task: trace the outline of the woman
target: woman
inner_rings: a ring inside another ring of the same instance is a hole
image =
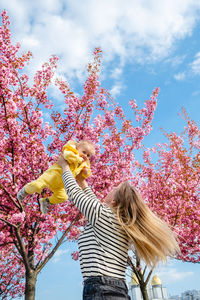
[[[110,192],[104,200],[104,205],[100,202],[92,191],[88,186],[84,178],[79,175],[77,179],[78,185],[70,170],[67,163],[61,155],[57,162],[63,168],[63,182],[69,198],[84,215],[88,219],[88,223],[78,241],[81,271],[84,279],[83,300],[98,300],[103,299],[107,300],[126,299],[130,299],[125,281],[125,273],[127,265],[128,250],[131,242],[133,244],[140,256],[149,266],[154,266],[159,260],[166,260],[166,256],[174,256],[179,250],[178,245],[171,231],[168,226],[151,212],[137,191],[127,181],[121,184]]]

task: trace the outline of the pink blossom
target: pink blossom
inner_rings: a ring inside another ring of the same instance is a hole
[[[80,252],[76,251],[72,253],[72,256],[73,260],[77,261],[79,258],[79,253]]]
[[[17,213],[13,214],[11,218],[11,222],[14,224],[22,223],[24,220],[25,216],[25,212],[21,212],[23,213]]]

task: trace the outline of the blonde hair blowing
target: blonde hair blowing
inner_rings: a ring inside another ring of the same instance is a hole
[[[170,229],[168,225],[153,213],[148,207],[143,200],[140,194],[128,182],[124,182],[116,192],[114,202],[113,208],[118,218],[121,225],[130,239],[133,243],[141,259],[143,259],[146,263],[148,265],[152,267],[156,265],[160,261],[166,261],[167,256],[173,256],[180,251],[178,244],[174,237],[173,233]]]

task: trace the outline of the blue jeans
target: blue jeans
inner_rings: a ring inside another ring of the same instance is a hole
[[[83,300],[128,300],[132,299],[128,296],[128,289],[126,285],[125,281],[115,278],[107,276],[92,276],[85,280],[84,283],[83,296]]]

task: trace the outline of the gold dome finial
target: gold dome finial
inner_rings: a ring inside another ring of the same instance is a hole
[[[151,285],[153,286],[158,285],[162,285],[162,283],[160,279],[157,275],[154,275],[151,281]]]

